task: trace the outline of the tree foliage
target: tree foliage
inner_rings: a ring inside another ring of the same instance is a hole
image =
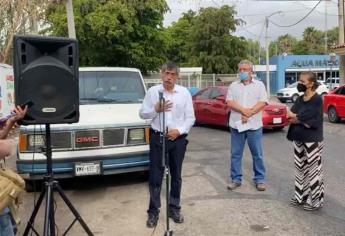
[[[225,5],[219,8],[209,7],[200,9],[198,13],[190,11],[182,16],[178,21],[167,28],[167,36],[173,42],[168,44],[168,58],[178,61],[181,65],[190,66],[202,66],[204,73],[231,73],[235,71],[238,61],[246,57],[246,51],[245,49],[246,43],[245,39],[230,35],[235,31],[237,26],[243,22],[239,19],[235,19],[236,12],[233,7]]]
[[[48,4],[48,0],[0,0],[0,62],[7,63],[11,63],[12,49],[13,36],[16,34],[37,33],[37,27],[39,20],[43,19],[43,14]]]
[[[154,0],[150,1],[132,0],[123,1],[115,0],[74,0],[73,4],[76,28],[76,32],[79,44],[80,58],[80,64],[83,66],[115,66],[136,67],[145,72],[157,69],[160,64],[165,60],[165,43],[162,25],[164,13],[168,10],[168,6],[164,0]],[[46,18],[50,26],[44,32],[59,36],[67,36],[67,24],[65,8],[63,4],[51,5],[47,12]]]
[[[325,48],[325,32],[317,29],[313,27],[307,27],[304,31],[301,39],[299,40],[295,37],[288,34],[279,37],[275,40],[270,43],[270,55],[277,55],[285,53],[290,54],[302,55],[313,54],[328,54],[331,46],[338,44],[338,27],[333,28],[327,31],[327,39],[328,37],[327,46],[327,51]]]

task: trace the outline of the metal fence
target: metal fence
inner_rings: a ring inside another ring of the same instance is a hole
[[[196,87],[200,89],[207,88],[205,87],[220,86],[226,86],[228,85],[235,80],[237,75],[235,74],[200,74],[184,75],[182,73],[176,83],[185,87]],[[144,80],[147,87],[148,88],[154,85],[161,83],[160,73],[154,73],[156,74],[151,74],[144,76]]]

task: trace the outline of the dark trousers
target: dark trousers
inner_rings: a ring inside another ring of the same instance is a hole
[[[161,205],[160,196],[161,189],[164,172],[164,166],[162,162],[162,139],[160,134],[153,131],[151,131],[150,140],[150,162],[149,166],[150,170],[149,179],[149,183],[150,201],[149,206],[148,213],[158,214]],[[181,207],[180,206],[180,200],[182,181],[181,175],[182,169],[182,165],[186,149],[188,142],[185,135],[182,135],[173,141],[166,141],[166,151],[169,156],[169,165],[171,177],[170,196],[169,208],[172,210],[179,211]]]

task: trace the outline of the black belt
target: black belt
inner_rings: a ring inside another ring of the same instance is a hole
[[[151,128],[150,127],[150,132],[154,134],[160,135],[164,134],[162,132],[155,130]]]
[[[155,130],[151,128],[150,129],[151,134],[156,135],[163,135],[163,133],[159,131]],[[187,134],[183,134],[179,136],[178,135],[177,139],[182,138],[188,137],[187,136]]]

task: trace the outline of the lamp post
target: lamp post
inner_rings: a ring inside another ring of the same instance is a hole
[[[266,56],[266,83],[267,95],[269,99],[270,97],[270,79],[269,72],[270,74],[269,65],[269,50],[268,33],[268,29],[269,17],[273,16],[273,15],[282,13],[281,11],[277,11],[265,17],[265,38]]]
[[[335,65],[336,59],[336,55],[335,53],[331,53],[329,54],[330,58],[330,90],[333,90],[333,74],[332,70],[334,63]]]

